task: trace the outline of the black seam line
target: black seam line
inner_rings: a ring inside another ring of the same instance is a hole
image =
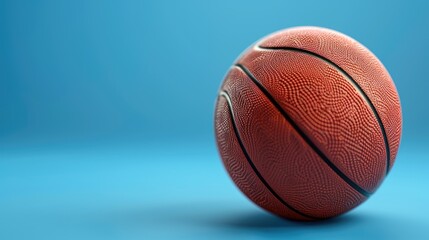
[[[305,214],[294,208],[281,198],[268,183],[257,169],[250,157],[242,141],[236,125],[232,104],[229,94],[225,91],[220,91],[219,96],[223,97],[226,99],[230,112],[230,116],[232,123],[234,132],[239,144],[241,149],[245,156],[245,157],[253,170],[257,176],[265,186],[271,193],[277,199],[288,208],[294,212],[300,215],[310,219],[316,220],[320,218],[318,218]]]
[[[258,46],[258,48],[268,50],[286,50],[300,52],[313,56],[320,59],[325,62],[334,67],[341,73],[346,76],[348,80],[360,94],[367,103],[371,109],[376,119],[381,130],[385,146],[387,159],[386,170],[386,176],[389,172],[390,168],[390,148],[388,142],[387,135],[384,126],[378,113],[375,107],[366,94],[357,82],[344,70],[339,66],[330,60],[316,53],[303,49],[291,47],[266,47]]]
[[[252,81],[264,94],[268,99],[283,116],[291,125],[304,140],[319,156],[330,168],[350,186],[358,192],[367,197],[368,197],[372,194],[362,188],[348,177],[334,164],[328,158],[312,141],[298,126],[276,101],[272,95],[268,91],[254,76],[247,68],[240,64],[235,65],[244,72]]]

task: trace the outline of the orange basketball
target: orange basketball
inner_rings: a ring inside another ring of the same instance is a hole
[[[280,216],[297,220],[317,220],[339,215],[359,205],[375,192],[392,167],[398,150],[402,126],[400,102],[396,88],[386,69],[373,53],[353,39],[335,31],[316,27],[298,27],[277,32],[268,36],[247,49],[231,67],[221,86],[215,112],[215,129],[218,148],[225,167],[235,183],[245,195],[262,208]]]

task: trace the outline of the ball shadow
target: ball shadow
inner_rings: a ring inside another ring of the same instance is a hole
[[[216,238],[216,239],[223,238],[229,239],[241,236],[257,236],[261,238],[271,238],[294,237],[307,238],[330,239],[334,236],[341,238],[353,239],[372,238],[377,239],[394,238],[397,231],[402,228],[392,226],[403,226],[404,220],[387,216],[379,215],[370,212],[354,211],[341,216],[329,219],[311,222],[307,222],[293,221],[278,217],[255,207],[234,205],[209,202],[190,202],[185,204],[179,204],[165,205],[161,207],[146,208],[129,212],[122,215],[121,219],[129,223],[140,225],[141,223],[147,228],[159,228],[159,226],[169,226],[170,231],[188,232],[190,235],[204,233]]]
[[[218,227],[236,229],[253,229],[251,230],[260,229],[271,229],[304,228],[324,227],[345,225],[350,224],[355,224],[364,221],[365,217],[361,215],[352,213],[334,218],[324,220],[308,222],[290,220],[276,216],[266,212],[257,210],[253,211],[243,212],[234,215],[216,216],[209,216],[205,219],[206,223]]]

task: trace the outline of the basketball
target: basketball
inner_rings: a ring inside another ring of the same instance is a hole
[[[273,33],[254,44],[241,54],[229,70],[220,88],[215,107],[215,132],[218,149],[225,168],[236,185],[251,201],[273,214],[293,220],[312,221],[334,217],[351,210],[369,198],[378,188],[394,164],[400,141],[402,126],[401,108],[396,88],[387,70],[375,55],[357,41],[339,32],[319,27],[296,27]]]

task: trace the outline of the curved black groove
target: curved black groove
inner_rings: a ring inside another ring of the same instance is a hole
[[[354,182],[347,176],[334,164],[328,158],[313,142],[298,126],[286,112],[282,108],[276,101],[272,95],[268,91],[253,75],[247,68],[240,64],[235,65],[246,74],[264,94],[268,99],[282,115],[305,141],[319,156],[330,168],[350,186],[357,191],[363,195],[368,197],[372,194],[367,191]]]
[[[367,103],[371,109],[378,123],[381,130],[385,146],[387,159],[386,170],[386,176],[390,169],[390,148],[388,142],[387,135],[384,126],[378,113],[375,107],[366,94],[357,82],[344,70],[339,66],[330,60],[316,53],[303,49],[291,47],[266,47],[258,46],[258,48],[265,50],[286,50],[304,53],[320,59],[325,62],[337,69],[341,73],[346,76],[349,81],[360,94]]]
[[[234,132],[241,149],[245,156],[245,157],[253,170],[258,177],[264,185],[271,193],[277,199],[288,208],[294,212],[307,218],[315,220],[320,219],[301,212],[298,210],[294,208],[282,199],[271,187],[263,177],[254,164],[251,159],[245,148],[240,136],[237,128],[235,119],[231,100],[228,93],[225,91],[221,91],[219,94],[220,97],[224,97],[226,99],[230,112],[230,116],[232,123]]]

